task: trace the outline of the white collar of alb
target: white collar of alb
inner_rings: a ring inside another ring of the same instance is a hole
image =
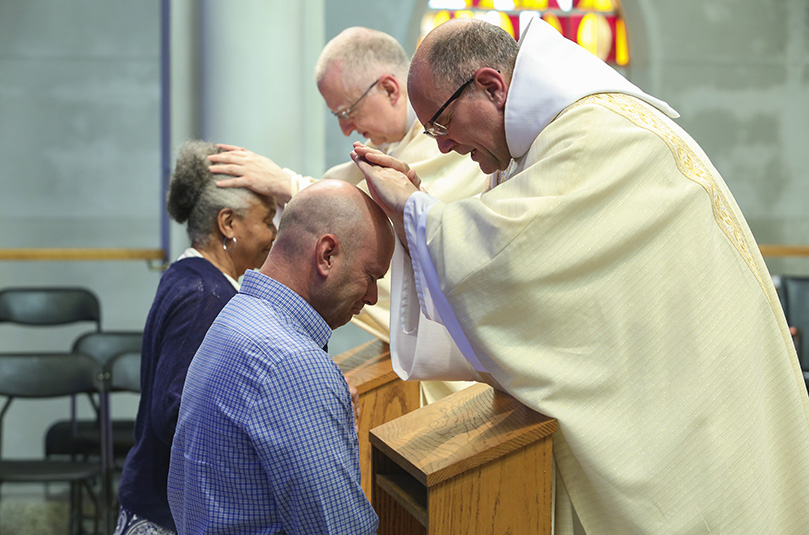
[[[505,107],[505,128],[506,138],[512,159],[524,156],[539,133],[563,110],[585,96],[597,93],[610,92],[624,93],[641,99],[657,108],[670,117],[675,118],[680,115],[665,102],[645,93],[627,80],[611,67],[577,44],[565,38],[553,27],[539,18],[532,22],[521,38],[519,51]]]

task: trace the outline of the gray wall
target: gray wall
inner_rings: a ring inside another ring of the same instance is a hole
[[[623,0],[633,56],[628,75],[635,83],[672,104],[682,116],[678,121],[701,145],[730,187],[759,243],[766,244],[809,244],[809,137],[806,126],[809,121],[809,3],[805,0],[727,0],[701,1]],[[809,274],[809,258],[767,258],[772,274]]]
[[[135,3],[74,0],[69,3],[46,0],[17,1],[0,0],[0,159],[3,163],[0,182],[0,225],[4,230],[0,247],[94,247],[159,248],[160,195],[158,138],[159,130],[159,49],[157,0]],[[80,285],[89,287],[101,298],[104,329],[140,329],[160,276],[143,262],[0,262],[0,285]],[[51,403],[19,401],[9,412],[3,437],[3,454],[24,456],[41,450],[44,427],[54,413],[66,416]],[[65,328],[46,336],[29,329],[0,325],[0,351],[39,348],[53,350],[64,349],[66,341],[90,326]],[[115,413],[130,412],[136,403],[130,397]]]
[[[159,93],[159,1],[109,2],[98,0],[0,0],[0,222],[5,230],[0,247],[159,247],[160,208]],[[624,0],[633,60],[626,73],[635,83],[678,108],[682,124],[701,144],[729,184],[760,243],[809,244],[807,134],[809,69],[809,4],[804,0],[679,0]],[[364,25],[392,33],[412,52],[425,1],[329,0],[235,0],[225,3],[220,0],[175,0],[172,4],[172,149],[188,136],[246,145],[304,173],[317,175],[334,163],[345,161],[350,145],[318,96],[311,75],[322,44],[349,25]],[[144,262],[0,262],[0,285],[87,285],[101,297],[106,329],[141,329],[159,278]],[[41,446],[41,430],[33,429],[49,410],[39,406],[12,417],[3,442],[9,454],[23,454]],[[0,326],[0,350],[59,344],[56,337],[32,339],[31,332]],[[770,259],[771,272],[809,274],[809,259]],[[349,327],[339,332],[333,352],[368,338]],[[183,229],[173,226],[172,257],[186,245]]]

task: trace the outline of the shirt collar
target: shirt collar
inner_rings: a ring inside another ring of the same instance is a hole
[[[670,117],[675,118],[680,115],[666,103],[643,92],[608,65],[580,46],[565,38],[554,28],[539,18],[533,21],[521,38],[520,45],[505,107],[505,130],[507,143],[512,158],[520,158],[525,155],[533,142],[542,130],[563,110],[585,96],[597,93],[614,92],[629,94],[643,100],[659,109]]]
[[[310,304],[294,291],[277,281],[256,270],[248,270],[243,277],[240,293],[277,304],[280,308],[297,321],[318,347],[322,347],[326,345],[333,331],[325,321]]]

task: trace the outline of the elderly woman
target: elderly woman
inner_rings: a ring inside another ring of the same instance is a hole
[[[126,459],[120,484],[119,497],[121,508],[115,535],[171,534],[176,531],[169,507],[166,488],[171,446],[187,369],[206,332],[222,308],[238,290],[238,279],[249,269],[260,267],[266,258],[276,233],[273,221],[276,205],[274,199],[241,188],[225,189],[216,187],[216,180],[224,177],[209,172],[207,156],[221,151],[214,145],[199,141],[188,141],[181,147],[168,193],[168,211],[177,222],[186,223],[191,245],[162,275],[144,330],[141,376],[142,390],[135,431],[136,442]]]

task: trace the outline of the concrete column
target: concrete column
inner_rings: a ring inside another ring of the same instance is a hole
[[[204,0],[200,14],[201,86],[201,132],[203,137],[211,141],[241,145],[272,158],[280,165],[307,174],[320,175],[323,171],[323,151],[324,105],[313,80],[314,65],[323,45],[323,0],[241,0],[235,3],[218,0]]]
[[[244,146],[302,174],[320,176],[324,170],[324,134],[325,106],[315,86],[313,73],[315,63],[324,44],[324,0],[240,0],[232,2],[217,0],[173,0],[171,6],[171,55],[172,59],[171,80],[172,151],[186,139],[193,138]],[[171,258],[176,257],[188,244],[184,229],[172,223]]]

